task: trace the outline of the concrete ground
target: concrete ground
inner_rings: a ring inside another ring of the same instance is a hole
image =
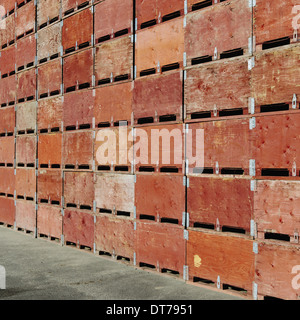
[[[35,239],[31,236],[2,227],[0,227],[0,264],[6,268],[6,290],[0,290],[0,299],[19,300],[45,300],[49,299],[59,300],[63,299],[74,300],[180,300],[226,300],[239,299],[231,295],[186,284],[181,280],[159,275],[95,256],[89,252],[82,251],[69,247],[65,247],[40,239]]]

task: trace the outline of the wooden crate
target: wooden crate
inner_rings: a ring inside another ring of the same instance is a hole
[[[258,298],[267,297],[272,297],[289,300],[299,300],[300,293],[299,282],[299,263],[300,247],[288,244],[284,245],[277,243],[264,241],[258,243],[258,253],[255,258],[256,262],[255,271],[255,281],[257,285]]]
[[[132,32],[133,8],[133,1],[129,0],[117,1],[119,0],[110,0],[101,2],[95,5],[94,24],[95,22],[95,38],[96,42],[100,42]]]
[[[64,172],[64,197],[65,207],[76,207],[82,209],[93,210],[94,201],[95,195],[95,181],[94,173],[90,172]]]
[[[92,90],[83,90],[81,91],[73,92],[67,93],[69,94],[64,95],[63,106],[63,122],[64,128],[72,127],[79,128],[88,128],[86,127],[93,128],[94,106],[94,102],[95,98]]]
[[[28,36],[23,38],[17,41],[16,46],[16,70],[18,71],[31,67],[35,65],[36,49],[36,42],[35,35],[30,35]]]
[[[15,137],[13,136],[7,136],[3,137],[0,137],[0,163],[3,164],[8,164],[12,165],[14,164],[15,154]]]
[[[3,224],[11,226],[13,226],[15,221],[15,212],[16,208],[14,203],[14,199],[1,196],[0,197],[0,223]]]
[[[47,132],[51,129],[61,130],[61,125],[63,118],[63,98],[61,97],[51,97],[49,98],[43,99],[38,101],[38,105],[37,124],[39,132],[43,131],[43,130]]]
[[[16,60],[16,46],[9,46],[9,47],[1,51],[0,61],[0,65],[1,77],[4,77],[14,73],[16,65],[15,66]],[[1,32],[3,31],[2,29]]]
[[[38,69],[38,95],[40,99],[43,98],[60,94],[62,93],[62,59],[56,59],[41,65]]]
[[[74,244],[78,246],[87,247],[92,249],[94,245],[94,217],[92,214],[75,209],[67,209],[64,211],[63,226],[63,230],[64,240],[65,244]]]
[[[70,131],[63,134],[63,148],[62,157],[63,165],[65,169],[87,169],[87,168],[91,170],[93,165],[93,131],[84,131],[74,132]]]
[[[5,18],[2,22],[3,25],[4,23],[5,29],[0,31],[0,44],[2,48],[3,49],[12,44],[15,43],[16,39],[16,33],[15,35],[16,27],[16,21],[15,14],[12,14]]]
[[[16,180],[16,178],[14,172],[14,168],[6,167],[0,167],[0,193],[2,196],[13,195],[14,195]]]
[[[272,180],[256,180],[256,189],[254,195],[254,218],[257,225],[258,237],[264,239],[267,235],[272,238],[282,234],[288,236],[285,238],[280,238],[289,241],[298,243],[297,235],[299,234],[300,218],[298,211],[300,204],[299,192],[300,188],[300,181]]]
[[[128,216],[133,216],[134,208],[135,186],[134,176],[126,174],[107,174],[109,173],[102,174],[96,173],[95,194],[96,208],[100,210],[100,214],[103,210],[117,215]]]
[[[137,265],[141,267],[146,266],[150,266],[155,270],[162,272],[172,271],[170,272],[182,275],[185,263],[185,246],[186,242],[184,238],[184,228],[176,225],[162,224],[153,222],[137,221],[136,240],[136,259]]]
[[[46,60],[60,56],[61,52],[62,34],[61,26],[60,23],[56,23],[46,28],[44,28],[38,31],[36,35],[37,35],[37,58],[40,63]]]
[[[186,18],[187,20],[185,30],[185,50],[188,64],[190,64],[193,59],[207,56],[215,58],[225,58],[230,54],[232,50],[241,50],[240,54],[248,53],[248,40],[252,35],[252,8],[250,8],[247,1],[231,0],[194,12],[189,13]]]
[[[62,37],[62,44],[64,53],[67,53],[72,50],[72,51],[86,47],[92,45],[93,25],[93,14],[90,7],[73,15],[63,20]]]
[[[136,175],[135,193],[135,202],[137,219],[151,219],[166,223],[172,223],[182,225],[183,213],[185,210],[185,189],[183,175],[163,174],[146,174],[148,173],[140,174],[140,173]]]
[[[29,101],[18,105],[17,107],[16,116],[16,124],[17,132],[20,133],[30,133],[35,132],[36,128],[37,110],[37,102],[35,101]]]
[[[133,57],[133,44],[130,36],[123,36],[125,37],[118,38],[108,42],[106,42],[96,46],[95,57],[95,75],[96,85],[100,85],[104,83],[110,83],[108,82],[127,80],[132,78],[131,73],[132,73]]]
[[[39,135],[38,146],[38,156],[39,166],[43,168],[56,168],[61,166],[62,162],[62,142],[63,138],[61,133],[52,133],[50,134],[43,134]]]
[[[2,107],[10,105],[14,105],[16,100],[17,86],[17,80],[15,75],[12,75],[12,76],[0,79],[0,102]]]
[[[286,0],[282,1],[278,0],[273,1],[271,0],[257,0],[254,9],[254,35],[256,39],[256,44],[262,44],[268,41],[274,40],[286,37],[293,38],[294,29],[292,28],[294,19],[297,25],[297,11],[292,12],[294,7],[299,4],[296,0]]]
[[[36,172],[34,168],[17,168],[16,170],[15,181],[16,195],[18,199],[22,199],[34,201],[35,200],[36,188]]]
[[[18,39],[25,35],[36,32],[35,31],[35,24],[36,6],[34,2],[35,1],[30,1],[23,6],[19,8],[18,8],[16,16],[16,35],[17,39]]]
[[[0,134],[6,133],[10,133],[10,134],[14,132],[15,124],[15,111],[13,106],[9,107],[3,108],[0,109]]]
[[[230,169],[234,175],[237,168],[243,174],[248,174],[250,155],[250,139],[249,118],[234,118],[217,121],[207,121],[199,123],[194,123],[190,124],[187,136],[187,149],[188,173],[192,173],[196,167],[193,157],[204,157],[204,167],[214,171],[214,173],[224,173],[231,174]],[[197,142],[197,130],[204,130],[204,156],[201,152],[198,156],[197,150],[199,151],[203,145],[201,138],[198,144]],[[227,168],[230,172],[226,171]]]
[[[62,171],[58,169],[39,169],[38,173],[37,182],[37,199],[39,203],[49,204],[54,205],[61,205],[61,200],[63,193],[63,182]]]
[[[93,68],[93,49],[88,49],[90,50],[85,50],[68,56],[64,58],[63,63],[63,75],[64,92],[68,92],[80,89],[83,89],[92,86]]]
[[[76,11],[83,9],[91,4],[92,1],[91,0],[85,1],[87,0],[62,0],[62,12],[64,16],[66,16]]]
[[[134,84],[133,107],[134,119],[136,123],[142,122],[146,120],[153,122],[178,121],[176,122],[182,121],[182,98],[183,92],[182,87],[183,85],[182,72],[178,71],[173,72],[161,75],[155,75],[147,77],[143,77],[136,80]]]
[[[36,136],[32,135],[22,135],[16,137],[16,162],[18,166],[35,166],[36,160],[36,146],[37,148],[36,140]]]
[[[43,204],[38,205],[37,218],[37,232],[40,237],[43,236],[41,235],[46,236],[51,239],[52,238],[61,239],[62,231],[63,219],[62,215],[61,210],[59,207],[51,206]]]
[[[243,112],[248,113],[248,102],[251,95],[251,73],[248,69],[248,59],[244,57],[239,58],[235,58],[223,61],[218,61],[208,64],[201,65],[198,67],[194,67],[186,71],[186,79],[184,82],[184,94],[185,118],[187,120],[200,119],[206,117],[212,117],[217,113],[218,116],[225,116],[232,111],[243,114]]]
[[[96,215],[95,232],[95,250],[100,254],[109,254],[118,260],[123,260],[133,262],[134,258],[135,244],[135,238],[134,223],[132,220],[104,215]]]
[[[2,0],[1,3],[1,4],[4,8],[6,16],[7,15],[9,15],[13,13],[15,9],[15,0]],[[1,13],[2,15],[2,12]]]
[[[223,176],[209,176],[207,175],[202,177],[198,176],[189,176],[189,186],[187,189],[187,211],[189,214],[189,223],[190,227],[211,228],[221,231],[239,232],[250,233],[251,220],[253,220],[253,214],[254,196],[251,190],[251,181],[247,178],[232,176],[227,177]]]
[[[37,3],[37,25],[39,29],[40,29],[54,22],[59,20],[60,16],[61,2],[60,0],[39,0]]]
[[[268,106],[284,103],[288,104],[287,108],[292,108],[292,101],[295,94],[298,102],[299,101],[300,93],[300,85],[299,87],[300,77],[297,71],[300,66],[299,58],[300,52],[300,46],[291,46],[265,51],[255,54],[255,67],[251,70],[252,95],[255,100],[256,107],[264,106],[265,110],[268,110]],[[258,108],[258,112],[265,111]],[[280,110],[280,104],[277,108]]]
[[[32,201],[17,200],[16,203],[15,222],[15,226],[17,229],[21,229],[25,231],[26,232],[35,232],[36,224],[36,206],[34,202]]]
[[[189,273],[189,280],[195,282],[198,280],[205,282],[211,281],[217,285],[219,281],[219,287],[224,289],[228,286],[237,288],[252,292],[252,288],[254,279],[255,260],[255,256],[253,252],[253,241],[242,236],[229,236],[226,234],[214,232],[202,232],[191,230],[189,232],[189,238],[187,242],[187,262]]]
[[[133,86],[133,82],[126,82],[124,83],[117,83],[112,85],[102,86],[95,89],[95,104],[94,113],[96,126],[99,125],[108,124],[113,125],[117,124],[121,121],[127,121],[127,123],[132,125],[131,121],[132,119],[132,114]]]
[[[24,101],[27,100],[35,100],[36,98],[37,81],[36,78],[36,71],[35,67],[25,71],[23,71],[17,74],[17,99],[19,103]]]
[[[136,64],[137,76],[143,75],[143,71],[152,70],[152,73],[164,71],[171,69],[179,69],[182,65],[184,50],[184,38],[183,17],[178,18],[159,25],[154,28],[147,29],[138,31],[136,35],[137,39],[136,46]]]

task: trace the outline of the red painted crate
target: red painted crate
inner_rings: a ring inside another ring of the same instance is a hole
[[[44,27],[54,22],[59,20],[60,16],[61,2],[60,0],[41,0],[37,2],[37,25],[39,29]]]
[[[21,102],[25,100],[30,100],[28,99],[34,100],[36,97],[36,91],[37,87],[36,78],[36,70],[37,69],[34,68],[18,73],[17,78],[17,96],[18,102]]]
[[[29,101],[18,105],[17,107],[16,116],[16,125],[17,131],[20,135],[20,133],[26,133],[24,132],[30,133],[34,132],[36,129],[37,108],[37,102],[35,101]]]
[[[268,105],[284,103],[289,104],[286,108],[292,107],[292,102],[295,94],[298,102],[300,97],[300,88],[299,84],[300,80],[300,76],[297,71],[300,66],[299,56],[300,54],[300,46],[290,46],[259,53],[255,55],[255,67],[251,70],[252,93],[256,106],[265,106],[266,111],[268,109]],[[264,110],[256,110],[260,112]]]
[[[93,163],[93,131],[73,132],[70,131],[63,134],[63,151],[62,155],[63,163],[65,169],[92,169]]]
[[[65,95],[64,94],[63,107],[63,122],[64,128],[72,127],[79,128],[88,128],[86,127],[93,128],[94,106],[94,102],[95,98],[92,90],[84,90],[82,91],[71,92]]]
[[[94,151],[94,158],[96,166],[99,171],[107,171],[114,170],[120,173],[127,173],[132,172],[133,168],[133,143],[132,128],[125,126],[118,126],[120,127],[106,128],[101,128],[95,132]]]
[[[185,189],[183,175],[161,174],[136,174],[135,195],[135,202],[137,218],[141,219],[144,217],[153,217],[153,219],[157,221],[177,224],[182,225],[183,212],[185,212]]]
[[[46,203],[54,205],[61,205],[62,196],[63,190],[63,182],[62,171],[58,169],[41,169],[38,171],[37,184],[37,199],[39,203]]]
[[[15,111],[13,106],[11,107],[1,108],[0,111],[0,133],[12,133],[14,132],[15,124]]]
[[[13,15],[10,15],[3,20],[1,22],[1,26],[5,29],[1,29],[0,36],[0,42],[2,49],[6,48],[6,47],[15,43],[16,39],[16,33],[15,35],[16,27],[16,21],[15,14],[11,14]]]
[[[153,125],[135,128],[135,141],[139,141],[135,145],[135,169],[140,172],[155,171],[169,173],[182,173],[184,170],[184,139],[183,124],[166,124],[162,125]]]
[[[133,262],[134,258],[135,244],[135,240],[134,221],[117,217],[112,217],[104,215],[96,216],[95,233],[95,250],[99,252],[99,254],[109,254],[118,260],[123,260]]]
[[[35,31],[35,14],[36,6],[34,2],[35,1],[30,1],[23,6],[19,8],[18,9],[16,13],[16,38],[18,39],[28,34],[36,32]]]
[[[43,236],[47,236],[48,238],[52,238],[61,239],[62,231],[63,220],[60,208],[52,206],[39,204],[37,214],[37,232],[40,237]]]
[[[38,119],[37,123],[39,132],[44,131],[43,130],[47,132],[51,130],[49,129],[56,130],[60,130],[63,117],[63,98],[61,97],[51,97],[46,99],[40,100],[38,102],[38,116],[37,114]]]
[[[12,165],[14,164],[15,154],[15,137],[13,136],[7,136],[3,137],[0,137],[0,163],[3,164],[8,164]]]
[[[5,15],[6,13],[7,15],[12,14],[15,10],[15,0],[2,0],[1,3],[1,7],[2,5],[5,11]],[[3,17],[3,13],[1,11],[1,17]]]
[[[113,125],[121,121],[127,121],[127,123],[132,125],[131,121],[132,119],[132,114],[133,86],[133,82],[125,82],[127,83],[122,83],[100,87],[95,89],[95,104],[94,111],[95,121],[96,125],[103,124],[109,124]],[[116,105],[118,106],[116,109]],[[122,99],[119,98],[122,97]]]
[[[61,93],[62,83],[62,59],[56,59],[54,60],[49,62],[38,67],[38,94],[40,99],[43,98],[50,96],[57,95]]]
[[[16,77],[17,76],[13,75],[12,76],[0,79],[0,100],[1,106],[13,105],[15,104],[17,89],[17,82]]]
[[[32,166],[35,165],[36,159],[36,136],[32,135],[22,135],[16,137],[16,162],[18,166],[23,166],[28,165]]]
[[[67,245],[70,243],[80,246],[88,247],[92,249],[94,245],[94,216],[89,213],[74,209],[67,209],[64,211],[63,226],[63,230],[64,240]]]
[[[103,174],[96,174],[95,190],[95,194],[96,208],[100,209],[100,213],[104,210],[117,215],[128,216],[133,216],[134,208],[134,197],[135,183],[133,175],[123,174],[124,175],[117,174],[113,174],[105,173]]]
[[[0,67],[1,77],[4,77],[14,73],[16,65],[15,66],[16,60],[16,47],[14,46],[10,46],[2,51],[1,50],[0,61]],[[0,32],[3,31],[2,29]]]
[[[137,0],[136,5],[136,12],[138,27],[139,28],[143,27],[144,29],[149,23],[150,25],[157,23],[163,22],[175,17],[177,17],[183,14],[184,5],[184,1],[180,0],[141,0]],[[154,22],[155,19],[155,23]]]
[[[161,224],[153,222],[137,222],[136,239],[136,259],[137,265],[141,267],[149,265],[161,272],[173,271],[182,275],[185,263],[185,249],[186,241],[184,238],[184,232],[183,227],[166,224]]]
[[[93,210],[93,204],[95,193],[95,188],[94,173],[90,172],[64,172],[64,198],[65,206],[68,207],[76,206],[81,209]]]
[[[45,167],[49,167],[56,168],[61,166],[62,160],[62,142],[63,138],[61,133],[54,133],[50,134],[43,134],[39,135],[38,146],[38,156],[39,166]]]
[[[61,54],[62,32],[60,23],[56,23],[46,28],[44,28],[38,31],[36,35],[37,35],[37,58],[40,63],[45,61],[46,60],[55,58]]]
[[[22,229],[27,232],[35,232],[36,224],[36,206],[34,202],[32,201],[17,200],[16,202],[15,223],[15,227],[18,229]]]
[[[298,236],[300,229],[300,216],[298,212],[300,205],[300,199],[299,194],[300,186],[300,182],[296,181],[272,180],[256,180],[256,188],[254,196],[254,218],[257,225],[258,237],[264,239],[267,233],[271,237],[277,234],[287,235],[285,240],[298,243],[299,241]]]
[[[125,0],[121,1],[115,0],[101,2],[95,5],[95,38],[96,42],[102,42],[102,41],[132,32],[133,6],[133,0]]]
[[[6,195],[14,195],[15,188],[15,184],[16,176],[15,178],[14,168],[6,167],[0,167],[0,194]]]
[[[226,173],[226,169],[230,170],[237,169],[241,170],[243,174],[248,174],[249,164],[249,160],[251,159],[250,144],[250,137],[249,118],[233,119],[229,119],[217,121],[209,121],[189,124],[187,138],[187,150],[188,170],[189,174],[193,172],[195,168],[205,168],[214,169],[214,173]],[[204,140],[201,139],[201,133],[204,133]],[[198,133],[199,135],[199,142],[196,141]],[[204,155],[201,151],[204,146]],[[197,165],[198,161],[202,166]],[[201,162],[204,158],[204,163]]]
[[[184,83],[185,87],[184,92],[186,120],[195,119],[200,119],[206,116],[212,116],[212,112],[217,112],[220,116],[224,113],[236,110],[243,114],[244,110],[248,113],[248,102],[251,95],[251,90],[250,83],[251,73],[248,69],[248,59],[243,57],[213,63],[198,67],[194,67],[186,71],[186,79]]]
[[[252,292],[252,288],[254,279],[255,260],[255,256],[253,252],[253,241],[242,236],[229,236],[228,234],[213,232],[207,233],[191,230],[189,232],[189,238],[187,242],[187,263],[189,274],[189,280],[195,282],[201,279],[207,283],[207,280],[219,284],[219,288],[226,289],[226,286],[231,286]]]
[[[85,1],[87,0],[62,0],[62,12],[65,16],[75,11],[80,10],[90,5],[91,4],[91,0]]]
[[[256,44],[262,44],[268,41],[276,40],[284,37],[293,38],[294,31],[293,22],[297,27],[297,22],[299,19],[297,15],[298,11],[296,6],[300,3],[296,0],[286,0],[282,1],[278,0],[257,0],[254,9],[254,35],[256,39]]]
[[[257,176],[264,175],[278,175],[278,173],[272,171],[268,173],[268,170],[279,169],[284,169],[285,171],[282,175],[297,175],[297,169],[299,173],[300,152],[298,138],[298,133],[300,129],[300,114],[296,113],[292,113],[290,114],[269,115],[261,116],[256,118],[256,127],[252,132],[251,145],[252,155],[252,159],[255,159],[256,174]],[[267,173],[262,172],[265,168]]]
[[[33,201],[35,200],[36,188],[36,174],[35,169],[29,168],[17,168],[16,171],[16,177],[15,175],[16,183],[16,194],[17,198],[25,199]]]
[[[0,223],[3,224],[1,223],[11,226],[13,226],[15,221],[15,211],[16,207],[15,206],[14,199],[12,198],[8,198],[1,196],[0,197]]]
[[[85,88],[92,86],[93,68],[93,49],[83,51],[79,52],[66,57],[63,62],[63,75],[64,91],[67,92]]]
[[[187,211],[189,214],[189,227],[212,228],[218,230],[236,232],[243,231],[249,235],[251,228],[251,220],[253,220],[253,212],[254,200],[253,191],[251,191],[251,183],[250,179],[234,176],[207,176],[203,177],[195,176],[189,176],[189,186],[187,189]]]
[[[134,84],[133,107],[134,119],[137,124],[145,119],[152,119],[153,122],[174,121],[182,121],[182,97],[183,93],[182,86],[183,85],[182,72],[174,72],[162,75],[156,75],[137,79]]]
[[[257,285],[258,298],[269,297],[290,300],[299,300],[300,293],[299,280],[299,270],[300,246],[292,246],[288,244],[285,245],[270,241],[268,242],[258,242],[258,254],[256,255],[255,278],[255,282]]]
[[[188,63],[190,63],[192,59],[208,56],[215,58],[227,58],[226,53],[230,55],[233,50],[242,49],[241,54],[248,53],[248,40],[252,35],[252,8],[249,7],[248,1],[231,0],[223,2],[217,5],[211,6],[202,10],[187,14],[187,20],[185,30],[185,50]],[[199,38],[199,33],[202,36]]]
[[[181,17],[156,26],[157,27],[138,31],[136,35],[137,39],[136,46],[136,62],[137,76],[143,75],[143,71],[148,73],[149,69],[153,73],[157,72],[166,71],[170,69],[179,69],[182,65],[184,50],[184,37],[183,18]]]
[[[35,65],[36,49],[36,40],[34,35],[30,35],[28,36],[23,38],[17,41],[16,46],[16,70],[18,71],[31,67]]]
[[[63,20],[62,39],[62,43],[64,54],[72,50],[76,50],[88,46],[92,44],[93,26],[93,14],[90,7],[73,15]]]
[[[127,80],[132,78],[131,74],[132,70],[133,60],[133,44],[130,36],[125,36],[120,38],[101,44],[96,47],[95,58],[95,73],[96,85],[98,85],[109,82]]]

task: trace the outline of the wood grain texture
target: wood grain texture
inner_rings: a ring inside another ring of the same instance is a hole
[[[254,264],[253,241],[242,237],[235,237],[220,233],[206,233],[195,231],[189,231],[189,239],[187,243],[187,264],[189,268],[189,276],[191,280],[194,277],[210,280],[217,283],[218,275],[222,284],[226,284],[249,290],[251,291],[254,279]]]
[[[217,47],[218,53],[235,49],[248,47],[248,39],[252,34],[252,12],[247,1],[232,0],[208,7],[202,10],[196,11],[187,15],[187,24],[185,30],[185,49],[188,59],[209,55],[213,57],[215,48]]]
[[[36,129],[37,109],[37,102],[35,101],[29,101],[18,105],[16,115],[16,125],[17,131],[30,130],[34,130]]]
[[[248,68],[248,58],[234,58],[234,59],[218,61],[217,62],[195,68],[189,69],[186,72],[186,77],[184,93],[186,112],[188,114],[198,112],[214,110],[215,107],[220,110],[239,108],[248,108],[248,99],[251,95],[251,74]]]
[[[38,173],[37,184],[37,195],[39,202],[41,199],[50,201],[57,201],[61,202],[61,198],[63,194],[63,185],[62,174],[61,170],[57,169],[39,169]]]
[[[36,227],[36,210],[35,203],[31,201],[29,201],[17,200],[16,205],[15,221],[16,225],[17,228],[21,228],[26,230],[27,231],[34,231]]]
[[[299,266],[300,250],[300,246],[282,245],[272,242],[260,242],[258,248],[258,253],[256,256],[255,281],[258,286],[258,292],[260,295],[273,297],[290,300],[299,300],[300,291],[298,287],[293,288],[293,282],[295,282],[296,286],[299,286],[299,282],[296,277],[299,272],[299,268],[293,273],[293,268]]]
[[[62,229],[63,221],[62,223],[63,218],[61,213],[61,209],[58,207],[40,204],[38,208],[37,215],[37,230],[38,234],[40,234],[60,239],[62,234]]]
[[[14,203],[14,199],[12,198],[8,198],[0,196],[0,222],[10,225],[14,225],[15,219],[15,212],[16,208]]]
[[[43,134],[39,135],[38,148],[38,153],[39,165],[60,165],[62,162],[62,134],[60,133],[57,133],[53,134]]]
[[[19,196],[24,196],[24,198],[29,197],[33,199],[31,200],[35,199],[36,187],[36,176],[35,169],[29,168],[17,168],[16,171],[15,181],[16,181],[15,185],[16,191],[16,195]]]
[[[56,93],[56,94],[61,93],[62,77],[62,59],[56,59],[40,66],[38,69],[38,93],[40,97],[43,94],[48,94],[48,95]]]
[[[51,98],[43,99],[38,101],[38,113],[37,117],[38,119],[37,121],[38,129],[60,128],[61,127],[61,123],[63,119],[63,101],[62,97],[49,97]]]
[[[180,226],[182,223],[182,214],[185,210],[185,188],[183,184],[183,175],[159,174],[140,174],[142,173],[136,175],[135,194],[135,203],[137,216],[146,215],[155,216],[158,221],[162,218],[177,219]]]
[[[250,222],[253,217],[253,193],[250,189],[250,180],[236,177],[219,177],[217,176],[207,177],[189,176],[189,187],[187,190],[187,211],[189,214],[191,228],[195,222],[207,224],[212,224],[217,225],[217,219],[220,226],[225,226],[230,227],[241,228],[249,232],[250,230]]]

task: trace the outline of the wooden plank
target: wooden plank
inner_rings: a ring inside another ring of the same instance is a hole
[[[28,200],[34,201],[35,199],[36,187],[36,176],[35,169],[29,168],[17,168],[16,171],[15,179],[16,183],[15,184],[17,198],[19,196],[24,197],[24,199],[31,198]]]
[[[36,129],[37,108],[37,102],[35,101],[29,101],[18,105],[16,115],[16,127],[18,132],[22,131],[31,130],[35,131]]]
[[[20,228],[26,230],[24,231],[29,231],[34,232],[36,227],[36,207],[34,202],[30,201],[17,200],[16,203],[15,223],[17,228]]]
[[[0,102],[2,106],[7,106],[8,104],[13,105],[15,104],[17,89],[17,77],[13,75],[13,76],[8,77],[0,79]]]
[[[12,133],[14,132],[15,122],[15,113],[14,106],[10,106],[12,107],[1,108],[0,111],[0,133]]]
[[[9,164],[14,164],[15,152],[15,140],[14,136],[7,136],[3,137],[0,137],[0,163]]]
[[[39,202],[44,202],[48,201],[49,204],[56,204],[61,203],[61,198],[63,194],[63,183],[62,174],[61,170],[57,169],[39,169],[38,173],[37,184],[37,198]]]
[[[155,217],[156,221],[176,223],[182,226],[182,215],[185,210],[185,187],[183,183],[183,175],[163,174],[142,174],[140,173],[136,175],[135,194],[135,202],[137,217],[140,218],[145,215]]]
[[[61,123],[63,119],[63,101],[62,97],[49,97],[51,98],[43,99],[38,101],[38,113],[37,118],[38,118],[37,122],[38,128],[39,130],[44,129],[57,128],[59,131],[61,127]]]
[[[8,198],[0,196],[0,222],[8,225],[13,226],[15,221],[15,209],[16,209],[13,198]]]
[[[0,193],[3,194],[1,193],[12,195],[14,195],[16,178],[14,172],[14,168],[12,168],[0,167]]]
[[[27,165],[25,164],[35,165],[36,159],[36,136],[30,135],[22,135],[16,137],[16,159],[17,165],[22,164]]]
[[[43,134],[39,135],[38,148],[38,152],[39,166],[44,165],[42,166],[47,166],[49,167],[54,165],[57,166],[62,164],[62,134],[60,133],[54,133],[52,134]]]
[[[213,225],[215,229],[219,227],[221,232],[223,226],[224,227],[237,228],[237,231],[241,229],[248,233],[250,232],[250,225],[253,218],[253,193],[250,189],[250,180],[231,176],[227,177],[223,176],[222,177],[214,176],[209,177],[189,176],[189,186],[187,189],[187,212],[189,213],[190,225],[191,227],[195,226],[195,223],[202,227],[202,225]]]
[[[51,237],[58,238],[56,239],[61,239],[62,231],[62,224],[63,217],[62,219],[61,209],[58,207],[40,204],[38,208],[37,215],[37,231],[39,235],[45,235]]]
[[[300,292],[299,283],[299,264],[300,246],[283,245],[272,242],[259,242],[258,247],[258,253],[256,256],[255,281],[258,287],[258,293],[263,296],[266,296],[289,300],[298,300]]]
[[[242,237],[235,236],[228,236],[228,234],[216,233],[215,232],[207,233],[189,230],[189,239],[187,242],[187,264],[189,268],[189,276],[190,280],[195,280],[194,277],[209,280],[217,283],[218,277],[220,277],[220,285],[225,284],[251,291],[253,286],[255,265],[254,264],[253,241]]]
[[[0,64],[1,77],[5,77],[4,76],[14,72],[15,71],[16,55],[16,47],[14,46],[10,46],[1,51]],[[2,29],[1,32],[3,31]]]
[[[16,50],[16,69],[18,70],[22,70],[23,68],[27,68],[35,65],[36,47],[36,42],[35,35],[30,35],[17,41]]]
[[[36,97],[36,91],[37,87],[36,78],[36,73],[35,68],[34,68],[18,73],[17,78],[17,96],[18,102],[21,102],[29,98],[33,101]]]
[[[35,32],[35,10],[36,6],[35,6],[34,2],[28,2],[27,4],[19,8],[18,9],[16,17],[16,35],[17,39],[22,36],[26,34],[33,33]]]
[[[3,49],[9,45],[15,43],[16,39],[16,33],[15,35],[16,29],[16,21],[15,14],[12,14],[5,18],[2,23],[5,25],[5,29],[0,33],[0,42],[2,49]]]
[[[216,47],[218,54],[231,50],[243,48],[248,48],[248,40],[252,35],[252,8],[250,8],[247,1],[231,0],[197,11],[187,14],[187,22],[185,30],[185,49],[188,60],[195,58],[206,56],[214,56]],[[201,34],[201,38],[199,38],[199,34]]]

